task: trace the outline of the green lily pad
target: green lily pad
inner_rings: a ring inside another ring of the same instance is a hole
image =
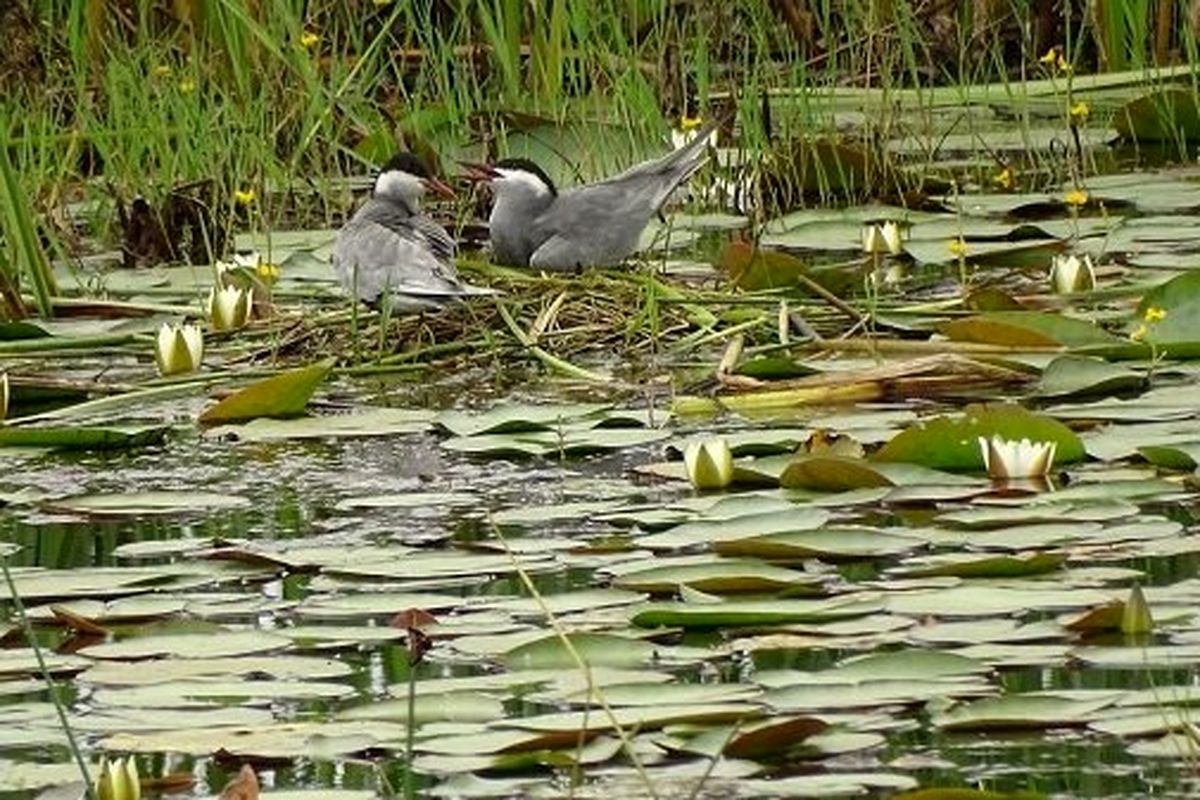
[[[1053,442],[1057,444],[1055,463],[1060,464],[1081,460],[1085,454],[1084,445],[1075,433],[1055,419],[1028,411],[1018,406],[1003,404],[970,404],[961,416],[942,416],[918,423],[898,434],[873,455],[874,460],[881,462],[898,461],[915,463],[935,469],[958,470],[983,470],[983,457],[978,442],[979,437],[999,436],[1009,440],[1027,438],[1033,441]]]
[[[228,396],[200,414],[200,423],[238,422],[263,417],[295,417],[303,414],[311,396],[332,369],[333,361],[328,360],[319,363],[282,373],[249,385]]]
[[[199,491],[148,491],[127,493],[82,495],[46,502],[46,506],[54,510],[97,516],[137,516],[188,513],[208,513],[221,510],[248,508],[251,504],[247,499],[236,495],[211,493]]]
[[[1091,322],[1043,312],[1027,311],[998,311],[978,315],[945,323],[940,328],[942,333],[952,340],[1003,345],[1011,347],[1080,347],[1121,343],[1120,339],[1102,330]]]
[[[934,726],[943,730],[978,731],[1069,727],[1086,725],[1094,719],[1096,713],[1114,703],[1115,697],[1106,696],[1094,699],[1080,699],[1049,694],[1013,694],[1000,697],[989,697],[966,703],[934,716],[931,721]]]
[[[129,449],[161,444],[171,429],[167,426],[158,426],[126,429],[121,428],[57,426],[33,427],[11,426],[0,426],[0,447],[41,447],[59,450],[106,450]]]
[[[1044,397],[1060,397],[1116,393],[1140,388],[1145,382],[1144,375],[1095,357],[1072,355],[1064,355],[1056,358],[1046,367],[1037,387],[1037,394]]]

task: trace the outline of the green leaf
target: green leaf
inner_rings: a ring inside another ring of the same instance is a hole
[[[1169,349],[1171,345],[1200,345],[1200,270],[1190,270],[1146,292],[1138,306],[1138,318],[1134,326],[1144,324],[1146,329],[1144,340],[1157,346],[1167,348],[1167,355],[1183,356],[1182,352],[1174,353]],[[1147,315],[1151,308],[1165,312],[1165,318],[1154,320]]]
[[[999,436],[1009,440],[1027,438],[1033,441],[1049,441],[1057,443],[1056,464],[1070,463],[1081,460],[1085,454],[1084,445],[1077,435],[1061,422],[1014,405],[1000,404],[971,404],[962,416],[941,416],[911,426],[894,437],[873,455],[873,459],[882,462],[897,461],[910,462],[937,469],[956,470],[981,470],[985,466],[978,442],[979,437]]]
[[[1051,347],[1056,346],[1079,347],[1120,343],[1120,339],[1104,331],[1090,322],[1049,313],[1030,311],[997,311],[951,321],[940,326],[940,331],[952,340],[995,344],[1013,347]]]
[[[282,373],[254,383],[225,398],[202,413],[199,421],[203,423],[231,422],[248,420],[260,417],[294,417],[303,413],[312,395],[331,370],[334,361],[327,360],[322,362]]]
[[[1108,362],[1099,358],[1075,355],[1064,355],[1056,358],[1047,365],[1038,384],[1036,392],[1041,397],[1061,397],[1094,394],[1110,394],[1140,388],[1146,381],[1142,374]]]
[[[161,426],[127,429],[117,428],[58,426],[36,427],[9,427],[0,427],[0,447],[47,447],[59,450],[104,450],[133,448],[161,444],[170,430],[170,426]]]
[[[1114,115],[1112,124],[1123,138],[1142,142],[1171,142],[1200,139],[1200,113],[1193,90],[1173,87],[1155,91],[1131,100]]]

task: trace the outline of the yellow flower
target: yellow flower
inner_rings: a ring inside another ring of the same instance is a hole
[[[1010,190],[1014,188],[1015,184],[1015,175],[1011,167],[1005,166],[1000,172],[994,175],[992,179],[995,184],[1006,190]]]
[[[309,31],[305,31],[301,36],[299,40],[301,47],[308,49],[314,46],[319,40],[319,36],[315,32]]]
[[[194,80],[190,78],[184,78],[179,83],[178,87],[180,92],[186,94],[190,94],[196,90],[196,84]]]
[[[156,77],[165,77],[171,74],[171,66],[164,64],[156,65],[152,70],[152,75]]]
[[[1059,52],[1057,47],[1051,47],[1043,56],[1039,58],[1039,62],[1048,65],[1054,65],[1060,57]]]
[[[256,199],[256,194],[253,188],[242,190],[235,190],[233,197],[236,204],[245,207],[253,204]]]
[[[959,257],[964,257],[967,253],[967,244],[963,238],[959,237],[959,238],[949,241],[948,248],[952,255]]]
[[[1147,324],[1141,323],[1130,335],[1130,339],[1135,342],[1141,341],[1145,338],[1149,331]]]
[[[1065,73],[1069,73],[1073,71],[1072,66],[1060,53],[1057,58],[1056,64],[1059,71]]]
[[[259,263],[256,268],[256,272],[259,277],[268,282],[273,282],[278,279],[280,272],[280,268],[277,264],[269,263],[264,261]]]
[[[1150,306],[1152,307],[1147,308],[1144,314],[1144,318],[1146,322],[1155,322],[1163,320],[1167,317],[1167,311],[1160,307]]]
[[[1086,102],[1080,101],[1072,105],[1068,113],[1073,121],[1080,122],[1086,121],[1090,113],[1090,109]]]
[[[680,116],[679,126],[679,130],[686,132],[700,127],[703,123],[703,118],[699,116],[694,117],[690,117],[685,114]]]
[[[1065,193],[1063,199],[1066,204],[1077,207],[1083,206],[1087,204],[1089,197],[1088,193],[1084,190],[1076,188]]]

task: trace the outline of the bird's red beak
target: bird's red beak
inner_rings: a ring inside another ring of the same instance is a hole
[[[452,187],[439,179],[430,177],[423,179],[422,182],[427,190],[448,199],[456,199],[456,195]]]
[[[495,169],[489,165],[483,164],[464,162],[459,161],[458,164],[466,170],[465,177],[471,181],[482,182],[489,182],[500,177],[500,173]]]

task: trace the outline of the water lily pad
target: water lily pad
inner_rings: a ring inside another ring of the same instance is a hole
[[[200,416],[200,422],[208,424],[223,422],[236,422],[263,417],[295,417],[303,414],[310,398],[332,368],[334,362],[330,360],[297,369],[287,371],[244,387],[206,410]]]
[[[676,592],[683,585],[705,592],[719,594],[750,592],[766,592],[787,590],[791,593],[806,589],[817,592],[823,582],[823,578],[749,559],[714,559],[710,557],[690,557],[681,559],[661,559],[624,565],[612,570],[614,586],[657,594]]]
[[[606,404],[592,403],[530,405],[502,404],[483,412],[445,411],[436,416],[435,423],[456,436],[464,437],[525,431],[544,431],[553,430],[566,423],[584,418],[594,418],[598,423],[600,413],[611,407]]]
[[[1089,322],[1060,315],[1033,311],[997,311],[944,323],[940,331],[952,340],[994,344],[1012,347],[1078,347],[1115,344],[1122,341]]]
[[[209,512],[220,510],[245,508],[250,506],[250,501],[237,495],[199,491],[145,491],[139,492],[83,495],[50,501],[46,505],[54,510],[99,516],[141,516],[148,515]]]
[[[977,731],[1067,727],[1085,725],[1093,720],[1097,712],[1113,704],[1116,698],[1109,696],[1092,699],[1080,699],[1049,694],[1013,694],[1005,696],[984,698],[960,705],[933,716],[931,722],[935,727],[946,730]]]
[[[877,610],[879,606],[844,598],[821,600],[788,599],[772,601],[743,600],[708,603],[651,603],[644,606],[633,615],[632,622],[642,627],[672,626],[687,628],[709,628],[726,626],[769,625],[797,622],[820,622],[864,615]]]
[[[599,633],[568,633],[565,637],[569,645],[555,634],[519,645],[503,654],[504,664],[511,669],[579,668],[580,658],[585,664],[623,668],[632,668],[649,664],[655,659],[658,648],[654,643],[613,634]]]
[[[984,468],[983,458],[978,442],[979,437],[999,436],[1009,440],[1027,438],[1033,441],[1053,442],[1057,444],[1055,464],[1069,463],[1082,459],[1085,453],[1083,444],[1076,434],[1057,420],[1028,411],[1018,406],[1003,404],[971,404],[961,416],[941,416],[914,425],[897,435],[874,454],[874,459],[881,462],[896,461],[912,462],[936,469],[961,470],[980,470]]]
[[[903,554],[924,546],[926,542],[921,538],[864,527],[838,526],[809,531],[792,531],[718,542],[714,546],[717,552],[726,555],[755,556],[768,559],[788,559],[819,558],[830,560],[865,558],[881,558]]]
[[[57,450],[104,450],[129,449],[162,444],[170,430],[170,426],[162,426],[127,428],[59,426],[23,427],[10,425],[0,427],[0,447],[26,447],[49,448]]]
[[[1139,388],[1145,383],[1145,375],[1095,357],[1075,355],[1064,355],[1056,358],[1047,365],[1038,384],[1037,393],[1044,397],[1059,397],[1117,393]]]
[[[205,430],[204,435],[213,438],[230,438],[246,442],[259,442],[289,439],[358,437],[412,434],[431,429],[434,413],[424,409],[390,408],[359,409],[347,414],[333,414],[279,419],[263,416],[241,424],[213,426]]]
[[[746,514],[727,519],[702,519],[678,525],[663,532],[642,537],[636,540],[637,546],[654,550],[663,549],[676,549],[775,533],[816,529],[829,519],[829,512],[823,509],[800,506],[792,509],[754,514]]]
[[[79,651],[80,655],[99,660],[135,660],[167,657],[204,659],[229,656],[258,654],[285,649],[292,643],[284,637],[259,631],[242,631],[220,630],[206,633],[133,637],[119,641],[90,646]]]

